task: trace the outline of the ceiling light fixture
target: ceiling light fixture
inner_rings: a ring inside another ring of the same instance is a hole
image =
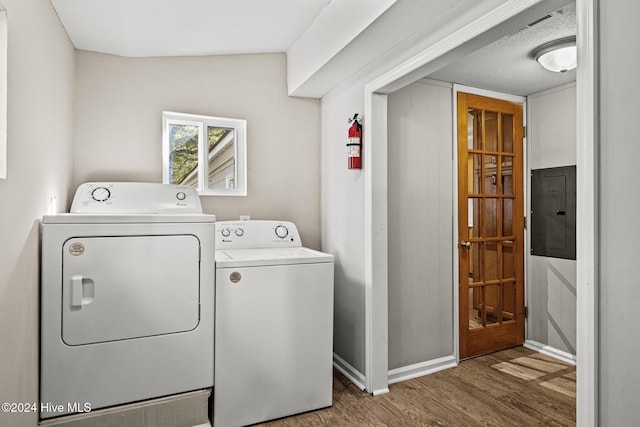
[[[532,52],[532,57],[546,69],[555,72],[564,72],[576,68],[577,64],[577,59],[576,36],[571,36],[543,44]]]

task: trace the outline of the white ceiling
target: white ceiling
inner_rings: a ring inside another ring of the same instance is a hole
[[[329,0],[51,0],[74,46],[78,49],[131,57],[213,55],[254,53],[287,52],[294,46],[307,52],[302,57],[307,62],[321,55],[323,49],[336,44],[326,56],[329,60],[365,28],[397,0],[350,0],[333,2]],[[545,70],[529,56],[535,48],[549,41],[576,34],[575,4],[558,0],[557,3],[569,5],[550,14],[549,18],[515,32],[492,43],[429,75],[430,78],[518,95],[528,95],[575,80],[575,70],[564,73],[553,73]],[[348,6],[363,12],[352,18],[355,34],[345,34],[344,15],[353,16]],[[318,45],[295,43],[319,34]],[[366,13],[372,12],[359,23],[356,18]]]
[[[253,53],[286,52],[299,38],[331,0],[51,0],[75,48],[79,49],[132,57],[210,55]]]
[[[556,73],[545,70],[531,57],[531,52],[544,43],[576,34],[575,2],[551,14],[551,17],[506,36],[429,75],[429,78],[517,95],[529,95],[576,80],[576,70],[564,73]]]

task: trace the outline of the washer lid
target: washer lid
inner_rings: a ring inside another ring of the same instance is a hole
[[[247,267],[298,264],[323,263],[329,263],[334,261],[333,255],[298,246],[297,248],[276,248],[254,249],[238,249],[216,250],[216,265],[219,268],[232,267]]]

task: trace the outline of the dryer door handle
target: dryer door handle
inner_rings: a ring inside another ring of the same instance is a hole
[[[82,275],[75,275],[71,277],[70,281],[71,305],[72,307],[77,306],[81,306],[82,304],[83,279]]]
[[[92,279],[81,275],[73,275],[70,279],[70,307],[79,307],[90,304],[94,301],[95,293],[95,284]]]

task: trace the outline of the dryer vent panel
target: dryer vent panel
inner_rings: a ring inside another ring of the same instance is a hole
[[[576,260],[576,166],[570,166],[532,170],[531,191],[531,254],[535,255]]]

